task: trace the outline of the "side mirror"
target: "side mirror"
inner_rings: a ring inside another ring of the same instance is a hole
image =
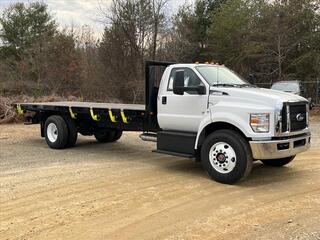
[[[256,80],[256,78],[254,74],[249,74],[248,79],[247,79],[250,84],[255,84]]]
[[[196,87],[199,89],[197,91],[199,95],[205,95],[206,93],[206,87],[204,86],[200,86]]]
[[[184,71],[177,71],[173,82],[173,93],[179,95],[183,95],[184,93]]]

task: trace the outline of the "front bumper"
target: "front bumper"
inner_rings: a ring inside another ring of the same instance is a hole
[[[266,159],[277,159],[289,157],[308,150],[311,144],[311,134],[307,133],[302,136],[290,138],[283,140],[258,141],[250,141],[250,144],[254,160],[255,159],[263,160]]]

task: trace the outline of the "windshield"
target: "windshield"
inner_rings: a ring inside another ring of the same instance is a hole
[[[299,92],[299,84],[297,83],[287,83],[284,82],[280,83],[276,83],[272,85],[271,89],[276,90],[288,92],[295,92],[293,93]]]
[[[211,86],[218,85],[224,85],[228,86],[237,85],[250,85],[249,83],[240,76],[234,72],[225,67],[219,66],[199,66],[195,68],[197,69],[197,70],[205,79]]]

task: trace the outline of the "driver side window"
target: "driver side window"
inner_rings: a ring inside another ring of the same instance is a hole
[[[176,68],[172,69],[170,76],[167,90],[170,91],[174,90],[173,89],[173,82],[176,76],[176,73],[182,71],[184,72],[184,86],[187,87],[193,87],[204,86],[204,85],[200,79],[192,69],[186,68]],[[190,93],[191,95],[191,92]]]

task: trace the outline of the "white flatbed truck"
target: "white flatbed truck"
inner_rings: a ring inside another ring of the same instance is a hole
[[[224,66],[209,64],[178,64],[165,62],[147,61],[145,65],[145,105],[81,102],[62,102],[20,103],[16,104],[18,112],[26,115],[26,124],[41,124],[41,135],[50,147],[56,149],[63,149],[74,146],[77,140],[78,133],[85,135],[94,135],[97,141],[104,143],[117,141],[121,136],[123,131],[140,131],[142,140],[157,142],[156,152],[191,158],[201,161],[204,169],[212,179],[222,183],[233,184],[247,177],[252,168],[253,161],[260,160],[266,165],[277,166],[283,166],[292,161],[297,154],[307,151],[310,147],[311,137],[309,126],[309,112],[308,102],[305,98],[288,93],[255,87],[238,75]]]

